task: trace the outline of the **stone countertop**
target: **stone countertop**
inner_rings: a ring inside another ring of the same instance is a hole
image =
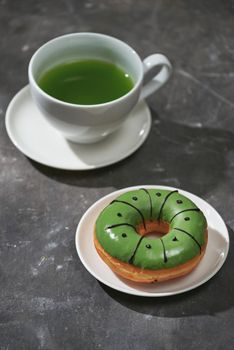
[[[107,350],[132,349],[137,350],[234,349],[234,254],[233,250],[234,164],[234,40],[234,1],[217,1],[168,0],[162,1],[114,0],[110,1],[74,0],[43,1],[35,0],[0,0],[0,77],[0,286],[0,350],[31,349],[64,349]],[[116,36],[133,46],[143,58],[154,52],[162,52],[169,57],[173,65],[174,72],[169,84],[148,100],[153,119],[153,125],[148,139],[140,149],[127,159],[109,167],[87,172],[60,171],[39,164],[27,158],[14,147],[6,134],[4,122],[7,105],[17,91],[27,84],[27,66],[32,53],[47,40],[62,34],[79,31],[96,31]],[[117,189],[138,184],[156,184],[173,186],[187,190],[201,196],[218,210],[228,226],[231,243],[228,259],[219,273],[204,285],[190,292],[168,298],[142,298],[120,293],[101,284],[86,271],[78,258],[74,243],[76,226],[84,212],[100,197]]]

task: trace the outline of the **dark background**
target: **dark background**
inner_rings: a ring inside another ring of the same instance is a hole
[[[22,1],[0,0],[0,275],[0,350],[31,349],[97,349],[112,350],[127,349],[146,350],[221,349],[230,350],[234,348],[234,266],[233,239],[234,175],[234,5],[233,1],[143,0],[64,1],[26,0]],[[28,159],[15,148],[6,134],[4,121],[7,105],[17,91],[27,84],[27,65],[32,54],[43,43],[59,35],[79,31],[93,31],[113,35],[127,42],[137,50],[142,58],[154,52],[166,53],[173,65],[173,76],[168,84],[148,100],[153,118],[153,126],[147,141],[134,155],[116,165],[88,172],[73,172],[57,170],[40,165]],[[148,299],[122,294],[99,283],[85,270],[76,253],[74,239],[76,227],[83,213],[98,199],[113,190],[137,184],[162,184],[182,188],[201,196],[218,210],[228,226],[231,243],[228,259],[219,273],[206,284],[190,292],[172,297]]]

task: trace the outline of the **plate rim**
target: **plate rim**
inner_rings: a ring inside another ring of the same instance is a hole
[[[64,170],[75,171],[85,171],[98,169],[106,167],[117,163],[127,158],[140,148],[146,140],[150,132],[152,124],[152,119],[150,109],[148,105],[145,100],[137,101],[144,104],[145,114],[147,121],[147,127],[143,135],[136,144],[127,151],[124,155],[109,162],[104,162],[96,166],[94,165],[87,165],[82,167],[80,166],[64,166],[60,164],[55,164],[57,163],[50,164],[44,160],[40,160],[33,153],[29,151],[24,149],[20,143],[18,142],[17,138],[14,133],[10,124],[12,119],[13,109],[16,103],[19,103],[19,99],[25,98],[25,95],[29,92],[30,94],[30,87],[28,83],[27,85],[20,89],[12,98],[7,107],[5,115],[5,125],[8,136],[16,148],[23,154],[27,157],[38,163],[52,168]],[[33,102],[32,95],[31,97]]]
[[[75,244],[77,253],[79,258],[86,269],[89,273],[99,281],[104,284],[111,288],[129,295],[133,295],[141,297],[163,297],[175,295],[184,293],[192,290],[202,285],[216,275],[221,268],[225,262],[227,258],[230,246],[230,240],[228,230],[226,225],[224,221],[218,211],[210,204],[207,201],[191,192],[178,188],[170,186],[158,185],[136,185],[112,191],[108,194],[103,196],[92,204],[85,212],[82,216],[77,226],[75,236]],[[83,222],[87,217],[91,211],[103,201],[107,199],[112,196],[120,194],[124,192],[136,189],[143,188],[157,188],[173,190],[177,189],[186,195],[191,195],[198,199],[203,201],[207,205],[213,209],[215,214],[221,221],[225,230],[226,245],[223,258],[221,262],[217,265],[213,271],[200,281],[192,285],[188,288],[185,288],[181,290],[170,292],[147,292],[141,291],[127,290],[123,288],[118,288],[113,284],[99,276],[96,272],[91,269],[84,259],[79,246],[79,233]]]

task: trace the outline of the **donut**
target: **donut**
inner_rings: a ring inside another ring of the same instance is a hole
[[[185,275],[192,271],[198,264],[204,255],[208,238],[207,221],[202,211],[190,199],[183,195],[177,190],[172,190],[149,188],[142,188],[126,192],[117,197],[102,210],[95,223],[94,238],[94,244],[98,253],[103,260],[115,273],[131,281],[148,283],[165,281]],[[152,235],[157,232],[157,236]]]

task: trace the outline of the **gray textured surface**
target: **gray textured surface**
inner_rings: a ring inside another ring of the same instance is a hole
[[[233,233],[234,181],[233,175],[234,161],[234,73],[233,69],[234,55],[234,1],[228,1],[146,0],[78,1],[0,0],[0,7],[0,134],[0,350],[31,349],[113,349],[160,349],[172,350],[195,349],[234,349],[234,273]],[[13,95],[27,83],[27,66],[31,55],[42,43],[55,36],[76,31],[96,31],[116,36],[132,45],[143,57],[156,51],[165,53],[173,63],[174,73],[170,83],[148,101],[153,114],[153,127],[145,144],[131,157],[111,167],[90,172],[69,172],[50,169],[27,159],[12,145],[6,134],[4,123],[5,110]],[[74,236],[77,223],[87,208],[96,200],[113,190],[136,184],[156,184],[177,186],[202,196],[220,212],[229,227],[231,247],[227,261],[221,271],[209,282],[194,291],[165,299],[146,299],[125,295],[101,285],[84,269],[77,256],[74,245]]]

